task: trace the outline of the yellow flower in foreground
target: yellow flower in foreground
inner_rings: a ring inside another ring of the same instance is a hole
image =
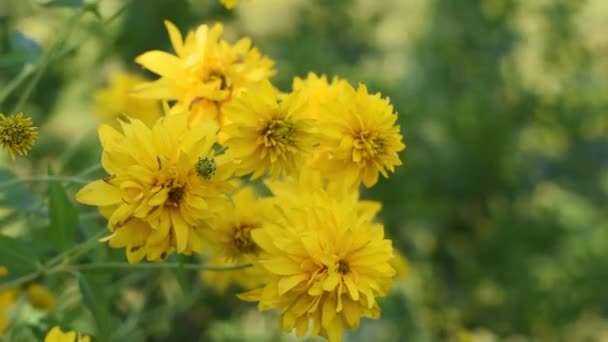
[[[45,338],[44,342],[89,342],[91,341],[90,337],[81,335],[81,334],[73,331],[63,332],[59,326],[54,326],[48,333]]]
[[[259,310],[282,309],[281,324],[282,330],[289,332],[295,329],[297,337],[301,337],[307,334],[326,336],[332,342],[341,341],[344,329],[355,329],[359,327],[361,317],[378,318],[381,313],[375,298],[385,296],[391,285],[395,272],[389,262],[393,258],[391,241],[384,238],[384,231],[381,224],[372,223],[370,218],[354,208],[351,200],[338,200],[322,189],[309,189],[309,195],[303,197],[298,205],[292,205],[291,201],[283,202],[279,196],[276,203],[282,203],[281,208],[284,218],[276,223],[266,224],[263,228],[251,231],[253,239],[264,252],[259,261],[271,274],[269,281],[265,287],[240,295],[241,299],[259,302]]]
[[[161,106],[159,101],[133,96],[132,91],[136,85],[146,81],[144,78],[138,75],[126,72],[119,72],[112,75],[111,83],[105,88],[100,89],[94,94],[95,112],[97,116],[103,123],[107,123],[115,128],[120,129],[118,119],[124,116],[141,120],[148,126],[152,127],[156,121],[162,114]]]
[[[345,82],[338,85],[340,89],[340,97],[327,105],[328,114],[324,115],[321,124],[323,138],[314,164],[325,173],[329,179],[344,179],[356,186],[361,182],[368,188],[376,184],[380,172],[384,177],[388,177],[388,172],[394,172],[395,167],[402,164],[397,153],[405,149],[399,127],[396,123],[397,115],[393,112],[393,108],[386,99],[381,98],[380,94],[370,95],[363,84],[355,91],[350,84]]]
[[[3,335],[9,323],[8,315],[10,310],[14,305],[16,301],[17,293],[15,289],[8,289],[0,292],[0,337]],[[0,277],[4,276],[9,272],[4,266],[0,266]]]
[[[240,162],[238,174],[242,175],[252,173],[252,178],[258,178],[269,172],[272,177],[277,177],[281,174],[291,175],[297,172],[310,154],[316,139],[314,126],[315,122],[307,117],[304,104],[299,98],[297,93],[292,93],[279,102],[279,94],[267,80],[252,86],[225,108],[226,119],[229,123],[221,130],[227,137],[225,143],[231,156]]]
[[[244,187],[233,196],[234,207],[224,212],[217,222],[214,230],[207,230],[205,235],[213,252],[213,257],[209,263],[215,265],[224,265],[228,266],[246,263],[255,263],[260,250],[256,243],[252,240],[251,233],[253,229],[261,228],[267,221],[271,220],[273,211],[263,199],[258,199],[254,189],[250,187]],[[257,265],[245,269],[226,272],[209,272],[203,271],[201,275],[204,283],[222,292],[231,284],[236,284],[245,289],[252,289],[263,284],[265,277],[265,271]]]
[[[202,25],[195,30],[188,33],[185,40],[175,25],[168,21],[165,22],[176,55],[156,50],[146,52],[136,58],[136,62],[161,77],[155,81],[142,84],[137,88],[137,96],[168,100],[176,100],[180,111],[191,111],[191,121],[198,122],[203,117],[217,120],[221,123],[220,115],[222,106],[227,103],[240,91],[252,83],[267,79],[274,74],[273,61],[264,56],[255,48],[251,46],[251,40],[245,37],[234,44],[230,44],[220,38],[224,27],[219,23],[212,26]]]
[[[103,148],[102,163],[109,177],[88,184],[77,193],[76,198],[80,203],[99,206],[102,214],[108,218],[108,228],[112,233],[108,238],[111,247],[126,248],[129,262],[138,262],[144,257],[152,261],[162,260],[173,251],[185,254],[203,251],[202,231],[209,228],[213,222],[230,204],[226,195],[231,188],[228,179],[232,173],[231,165],[224,156],[215,156],[213,148],[218,127],[209,120],[196,129],[188,129],[186,115],[173,115],[161,118],[151,129],[138,120],[122,124],[123,134],[106,125],[99,126],[99,136]],[[199,161],[205,159],[213,166],[213,172],[202,174],[198,167]]]
[[[312,72],[309,72],[306,78],[302,79],[298,77],[294,78],[292,85],[292,89],[299,92],[308,107],[308,112],[310,116],[316,119],[320,119],[329,114],[324,108],[326,104],[335,101],[336,101],[340,93],[340,84],[346,83],[346,81],[335,77],[329,83],[326,75],[319,76]]]
[[[0,145],[3,149],[7,150],[13,160],[15,159],[15,154],[26,155],[36,141],[38,134],[37,129],[29,117],[25,118],[21,112],[15,115],[6,116],[0,112]]]

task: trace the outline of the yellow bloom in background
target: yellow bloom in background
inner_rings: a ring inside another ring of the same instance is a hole
[[[313,164],[320,169],[330,178],[344,178],[354,185],[358,185],[361,181],[368,188],[376,184],[379,173],[388,178],[388,172],[394,172],[395,167],[402,164],[397,153],[405,149],[399,127],[396,123],[398,118],[389,102],[378,94],[370,95],[363,84],[356,90],[349,84],[345,82],[339,84],[340,90],[339,98],[326,106],[328,112],[320,122],[322,138],[319,152]]]
[[[325,105],[333,101],[336,101],[340,93],[340,84],[346,84],[345,80],[335,77],[329,83],[326,75],[321,75],[319,76],[312,72],[310,72],[305,79],[297,77],[294,78],[292,85],[292,89],[299,92],[301,97],[304,99],[308,108],[308,112],[311,117],[316,119],[320,119],[330,114],[325,109]]]
[[[228,152],[234,159],[239,161],[238,175],[252,174],[253,179],[261,177],[268,173],[273,177],[277,177],[282,174],[287,175],[295,174],[301,167],[311,153],[317,137],[314,120],[307,117],[304,102],[299,99],[298,93],[292,93],[279,102],[279,93],[267,80],[253,86],[243,93],[225,108],[226,119],[229,123],[221,131],[227,137],[224,145],[228,147]]]
[[[159,101],[133,96],[132,92],[135,86],[147,80],[136,74],[125,72],[118,72],[112,75],[110,84],[106,87],[98,90],[94,95],[94,101],[95,113],[101,122],[108,124],[117,129],[120,129],[119,120],[125,116],[128,118],[134,118],[140,120],[150,127],[152,127],[156,121],[162,114],[161,106]]]
[[[176,55],[156,50],[146,52],[136,58],[136,62],[161,77],[156,81],[144,83],[137,87],[137,96],[167,100],[177,100],[180,111],[191,111],[191,124],[195,124],[203,119],[213,119],[222,124],[221,111],[223,105],[228,102],[237,94],[252,83],[267,79],[274,74],[273,66],[274,62],[260,53],[252,44],[248,37],[231,44],[221,39],[223,26],[218,23],[212,26],[200,25],[195,31],[190,31],[184,40],[176,26],[169,21],[165,22]]]
[[[226,194],[232,188],[228,180],[234,171],[230,162],[224,155],[216,156],[213,147],[216,140],[217,126],[209,120],[195,129],[189,129],[186,115],[173,115],[160,118],[152,128],[135,119],[128,123],[122,123],[122,133],[106,125],[100,125],[99,136],[103,149],[102,164],[109,176],[88,184],[77,193],[76,198],[80,203],[98,206],[102,214],[108,218],[108,228],[112,233],[108,238],[111,247],[126,247],[129,262],[138,262],[144,257],[153,261],[162,260],[174,251],[185,254],[203,251],[202,230],[209,229],[213,222],[230,204]],[[200,160],[206,160],[208,174],[203,174],[199,169]]]
[[[313,195],[303,196],[301,202],[294,206],[291,201],[283,202],[278,195],[276,203],[282,203],[283,220],[267,224],[263,228],[252,231],[253,239],[264,252],[259,262],[272,274],[266,286],[241,295],[240,298],[249,301],[259,301],[259,310],[282,309],[281,324],[282,330],[289,332],[295,329],[297,337],[301,337],[307,334],[327,336],[330,342],[341,341],[344,329],[355,329],[359,327],[361,317],[378,318],[381,312],[375,298],[386,295],[391,285],[395,271],[389,263],[393,257],[391,241],[384,238],[383,225],[370,222],[370,218],[353,209],[352,200],[338,200],[322,189],[308,189]]]
[[[37,129],[33,124],[32,119],[28,117],[24,117],[21,112],[14,115],[6,116],[0,112],[0,146],[8,152],[13,160],[15,159],[15,155],[18,154],[23,156],[27,154],[31,149],[37,138],[38,134]]]
[[[9,318],[8,316],[9,312],[16,302],[17,292],[15,289],[10,289],[8,290],[0,291],[0,337],[3,335],[7,328],[9,323]],[[0,266],[0,277],[4,276],[9,273],[5,266]]]
[[[29,285],[26,290],[28,299],[29,301],[35,308],[45,310],[51,310],[55,307],[56,303],[56,297],[46,286],[39,284],[34,283]]]
[[[207,230],[205,234],[213,255],[209,263],[213,265],[223,265],[228,266],[246,263],[255,263],[257,259],[260,249],[251,237],[251,231],[261,227],[273,217],[269,203],[262,199],[258,199],[255,190],[251,187],[244,187],[234,194],[233,199],[234,206],[223,213],[217,222],[213,230]],[[238,285],[243,289],[252,289],[263,284],[267,272],[257,265],[256,266],[234,271],[224,272],[201,272],[201,278],[205,284],[222,292],[232,284]]]
[[[45,338],[44,342],[89,342],[91,341],[90,337],[82,335],[74,331],[63,332],[59,326],[54,326],[48,333]]]
[[[220,3],[228,9],[230,9],[234,8],[239,1],[240,0],[220,0]]]

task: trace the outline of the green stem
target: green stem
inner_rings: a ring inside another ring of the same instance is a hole
[[[7,97],[36,70],[36,66],[32,64],[26,64],[21,70],[19,74],[5,87],[4,87],[0,93],[0,105],[3,104]],[[14,114],[13,112],[8,114]]]
[[[87,184],[93,181],[88,180],[70,176],[47,176],[41,175],[43,176],[36,176],[24,177],[15,179],[1,183],[0,184],[0,190],[11,186],[15,184],[26,182],[46,182],[55,181],[75,183],[82,184]]]
[[[253,265],[249,263],[227,266],[215,266],[200,264],[192,264],[170,263],[165,262],[163,263],[147,263],[131,264],[124,262],[105,262],[103,263],[81,264],[72,265],[70,266],[79,271],[115,270],[136,270],[159,269],[184,269],[189,270],[212,271],[229,271],[247,268]]]
[[[46,51],[42,55],[36,69],[33,77],[29,82],[26,87],[21,93],[11,113],[16,113],[22,110],[24,105],[28,100],[31,94],[39,82],[48,66],[49,66],[59,48],[63,45],[69,36],[74,26],[86,11],[80,10],[70,18],[67,25],[63,27],[61,31],[57,35],[56,39]]]
[[[9,289],[18,287],[24,284],[34,280],[41,276],[42,273],[39,271],[31,273],[30,273],[15,279],[0,284],[0,294],[4,291]]]

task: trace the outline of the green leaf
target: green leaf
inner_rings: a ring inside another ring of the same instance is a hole
[[[40,208],[40,202],[36,196],[10,171],[6,169],[0,169],[0,207],[17,209],[23,212],[30,211],[35,208]]]
[[[60,182],[53,181],[49,183],[49,211],[50,215],[49,238],[58,251],[62,251],[72,246],[75,242],[75,234],[78,221],[78,212],[76,208],[70,201],[65,191]],[[49,175],[53,174],[49,169]]]
[[[81,7],[85,4],[83,0],[51,0],[49,1],[43,1],[40,3],[42,6],[49,7]]]
[[[10,276],[22,274],[30,272],[34,270],[38,267],[38,254],[27,241],[22,240],[4,235],[0,235],[0,264],[8,268]]]
[[[85,275],[80,273],[78,276],[79,288],[85,305],[91,312],[97,325],[97,341],[104,342],[108,342],[110,334],[110,317],[107,305],[103,300],[103,292],[96,288],[93,282],[89,281]]]

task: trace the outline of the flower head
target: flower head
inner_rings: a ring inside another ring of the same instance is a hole
[[[232,196],[234,206],[225,212],[217,221],[213,230],[207,230],[205,236],[212,250],[212,264],[218,264],[227,266],[248,263],[254,263],[253,267],[227,272],[202,272],[202,279],[204,283],[212,286],[222,293],[230,284],[237,284],[243,289],[252,289],[262,284],[266,277],[266,271],[255,263],[261,250],[253,240],[251,234],[252,230],[260,228],[267,222],[272,220],[274,212],[267,201],[258,198],[255,191],[252,187],[243,187]]]
[[[138,119],[145,123],[147,126],[152,127],[156,121],[162,114],[161,107],[159,101],[133,96],[132,91],[136,85],[146,81],[144,78],[138,75],[126,72],[118,72],[112,76],[111,83],[105,88],[100,89],[94,94],[95,112],[98,118],[104,123],[106,123],[117,129],[121,129],[117,119],[126,117]]]
[[[252,178],[258,178],[269,172],[272,177],[277,177],[281,174],[295,174],[312,151],[316,138],[314,121],[307,117],[304,104],[299,98],[297,93],[290,94],[280,101],[279,94],[267,80],[253,86],[243,93],[229,105],[225,109],[227,124],[222,131],[227,137],[225,144],[228,148],[228,153],[241,163],[238,170],[241,175],[252,173]]]
[[[59,326],[54,326],[48,333],[45,338],[44,342],[90,342],[90,337],[82,335],[74,331],[63,332]]]
[[[33,124],[31,118],[23,116],[21,112],[15,115],[6,116],[0,112],[0,146],[4,149],[8,151],[12,159],[15,160],[15,154],[26,155],[36,141],[38,134],[37,129]]]
[[[161,260],[174,251],[187,254],[202,251],[203,245],[200,230],[209,229],[215,219],[229,204],[227,193],[232,188],[228,181],[233,171],[225,156],[216,156],[213,148],[218,127],[209,121],[195,129],[188,129],[186,115],[175,115],[161,118],[151,129],[135,118],[128,123],[122,123],[123,134],[106,125],[99,126],[99,135],[103,149],[102,164],[109,176],[89,184],[79,191],[76,197],[80,203],[99,206],[102,214],[108,218],[108,228],[112,233],[108,239],[111,247],[126,247],[129,262],[137,262],[145,256],[148,260]],[[216,172],[208,177],[199,176],[196,166],[201,158],[213,160],[216,166]]]
[[[296,335],[300,337],[310,331],[314,335],[327,336],[331,342],[341,341],[343,330],[358,328],[361,317],[378,318],[380,313],[376,298],[385,295],[390,287],[395,272],[389,263],[393,257],[391,241],[385,239],[382,225],[372,222],[370,217],[359,210],[354,210],[350,195],[338,200],[327,191],[314,188],[296,204],[293,200],[283,201],[281,196],[276,196],[283,218],[251,232],[253,239],[263,251],[260,262],[272,275],[264,288],[251,291],[240,296],[243,300],[258,301],[260,310],[282,309],[281,326],[284,331],[296,330]]]
[[[393,108],[386,99],[381,98],[380,94],[370,95],[363,84],[356,90],[348,83],[344,82],[339,84],[340,92],[338,99],[327,104],[328,115],[324,115],[321,121],[323,138],[314,164],[331,178],[344,178],[356,186],[361,182],[368,188],[377,183],[379,172],[386,178],[389,172],[393,172],[395,167],[402,164],[397,153],[405,149],[399,127],[396,123],[397,115],[393,112]]]
[[[176,56],[162,51],[148,51],[137,57],[136,62],[160,76],[159,80],[142,84],[138,87],[137,95],[156,99],[177,100],[178,111],[191,111],[191,121],[198,122],[201,118],[214,119],[221,123],[221,108],[243,89],[252,83],[267,79],[274,74],[272,61],[262,55],[256,48],[252,47],[250,39],[244,37],[233,45],[221,39],[223,26],[219,23],[212,26],[202,25],[195,30],[188,33],[185,40],[175,25],[168,21],[165,22]]]
[[[326,105],[332,101],[336,101],[340,93],[341,85],[343,86],[346,82],[346,81],[335,76],[329,83],[326,75],[321,75],[319,76],[312,72],[311,72],[303,79],[298,77],[294,78],[292,85],[292,90],[300,92],[300,95],[304,100],[308,108],[308,112],[311,117],[317,119],[323,119],[323,117],[329,114],[324,110]]]

